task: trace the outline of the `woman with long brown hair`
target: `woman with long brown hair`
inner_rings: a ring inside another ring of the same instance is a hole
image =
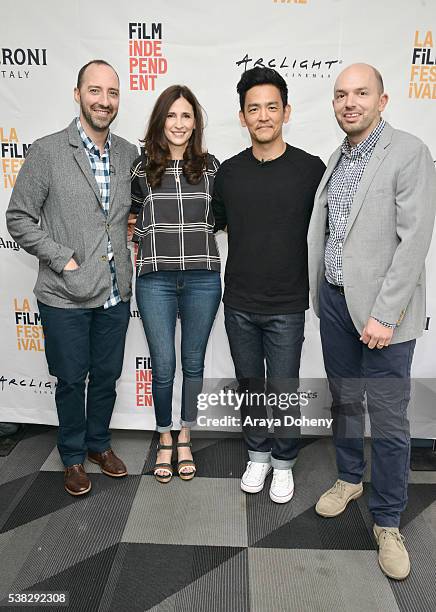
[[[203,149],[203,117],[201,107],[193,93],[186,86],[174,85],[163,91],[157,100],[151,114],[141,156],[132,165],[132,213],[137,216],[133,239],[138,243],[137,264],[136,296],[152,361],[152,388],[157,430],[160,434],[154,475],[159,482],[169,482],[173,474],[171,459],[173,450],[172,429],[172,402],[175,367],[175,327],[178,314],[181,321],[181,352],[183,376],[181,411],[181,428],[177,442],[177,470],[181,479],[189,480],[194,477],[196,468],[191,454],[190,429],[197,420],[197,397],[202,388],[205,353],[209,336],[221,297],[220,260],[213,232],[214,220],[210,205],[215,175],[219,165],[216,159]]]

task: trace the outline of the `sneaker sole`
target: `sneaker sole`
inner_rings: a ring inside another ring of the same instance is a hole
[[[411,566],[410,565],[410,560],[409,562],[407,572],[405,575],[400,576],[391,574],[385,569],[379,559],[378,558],[378,562],[380,567],[382,571],[388,578],[393,579],[398,581],[406,579],[410,573]],[[379,548],[377,535],[374,529],[373,528],[373,532],[377,545],[378,549]]]
[[[271,500],[276,503],[285,503],[289,502],[292,498],[294,493],[294,489],[292,489],[292,492],[286,496],[277,496],[273,493],[270,491],[269,495]]]
[[[325,513],[317,509],[317,505],[315,506],[315,510],[317,514],[323,517],[328,518],[332,518],[338,516],[345,511],[345,510],[349,503],[350,502],[357,499],[363,495],[363,490],[357,492],[348,498],[348,499],[344,507],[340,509],[335,513]]]
[[[267,473],[266,473],[264,481],[260,485],[256,486],[246,485],[241,479],[241,483],[240,486],[242,491],[249,493],[257,493],[261,491],[264,487],[267,476],[271,473],[272,469],[272,467],[270,467]]]

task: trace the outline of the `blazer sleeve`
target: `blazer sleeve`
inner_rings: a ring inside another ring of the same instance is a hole
[[[30,147],[25,161],[17,177],[6,214],[7,227],[10,234],[19,245],[26,251],[35,256],[42,262],[48,265],[51,269],[60,274],[65,266],[74,254],[74,250],[55,241],[40,224],[40,214],[49,192],[50,184],[50,159],[43,147],[37,141]]]
[[[396,197],[396,228],[399,242],[371,312],[372,317],[380,320],[399,324],[416,287],[423,268],[432,237],[436,205],[436,172],[430,152],[423,142],[418,141],[418,147],[408,147],[407,155],[398,173]]]

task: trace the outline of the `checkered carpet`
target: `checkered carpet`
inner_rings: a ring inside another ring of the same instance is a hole
[[[276,505],[268,497],[268,485],[258,495],[246,495],[239,489],[239,478],[245,467],[246,455],[241,438],[195,438],[193,442],[198,471],[193,481],[185,483],[176,477],[167,485],[157,483],[151,473],[156,451],[156,437],[148,432],[116,431],[113,435],[113,449],[125,460],[130,476],[115,480],[100,473],[97,465],[86,463],[93,484],[90,494],[76,499],[63,490],[63,470],[55,447],[56,429],[33,425],[8,457],[0,459],[0,610],[17,609],[6,604],[8,593],[33,592],[69,592],[69,607],[50,607],[71,612],[129,612],[149,610],[183,612],[380,611],[384,612],[436,610],[436,472],[411,472],[408,510],[403,514],[402,529],[412,561],[411,576],[401,584],[386,579],[378,568],[375,545],[371,533],[372,523],[366,504],[370,484],[365,482],[365,495],[350,505],[344,514],[335,519],[322,519],[313,511],[317,498],[336,478],[331,440],[323,439],[305,445],[294,470],[296,492],[290,504]]]

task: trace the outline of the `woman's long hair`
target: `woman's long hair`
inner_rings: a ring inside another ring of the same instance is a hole
[[[146,173],[148,182],[152,188],[160,186],[168,161],[171,157],[169,146],[164,133],[164,128],[169,110],[173,103],[181,97],[185,98],[191,105],[194,111],[195,127],[186,147],[183,158],[183,173],[190,184],[196,184],[200,181],[202,173],[206,166],[207,154],[203,149],[203,135],[204,125],[202,109],[196,97],[188,87],[181,85],[173,85],[164,90],[158,98],[152,111],[145,136],[143,140],[144,148],[144,153],[146,157]]]

